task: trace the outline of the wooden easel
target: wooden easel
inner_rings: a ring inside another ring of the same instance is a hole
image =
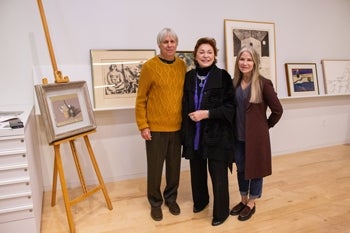
[[[80,202],[98,191],[102,191],[106,201],[109,210],[113,209],[111,202],[109,197],[94,154],[89,140],[88,135],[95,132],[97,130],[93,130],[82,133],[50,143],[54,148],[54,155],[55,153],[53,176],[52,193],[51,206],[55,206],[56,202],[57,181],[57,177],[59,174],[60,181],[69,227],[71,233],[76,233],[75,229],[73,217],[71,210],[71,206]],[[70,146],[77,171],[82,189],[83,194],[71,200],[68,193],[61,156],[60,146],[67,141]],[[75,139],[83,138],[89,154],[94,170],[100,184],[89,190],[87,189],[85,179],[80,164],[78,155],[75,144]],[[65,83],[69,82],[69,78],[67,76],[63,77],[61,71],[58,70],[48,29],[43,7],[41,0],[37,0],[43,25],[51,59],[52,65],[54,71],[55,83]],[[48,80],[44,77],[41,82],[44,84],[48,84]]]
[[[51,206],[55,206],[56,202],[57,179],[57,175],[59,175],[63,196],[69,227],[71,233],[75,233],[75,229],[74,222],[71,210],[71,206],[80,202],[98,191],[102,191],[106,201],[109,210],[113,209],[112,205],[105,186],[98,164],[96,160],[89,140],[88,135],[95,132],[95,130],[87,132],[74,136],[54,142],[53,143],[55,156],[54,163],[52,193]],[[65,179],[60,149],[61,144],[65,143],[69,142],[75,164],[82,188],[83,194],[71,200],[69,197],[69,195]],[[83,138],[85,142],[90,158],[92,164],[97,177],[100,184],[89,190],[87,188],[82,169],[81,168],[77,152],[75,145],[75,139]]]

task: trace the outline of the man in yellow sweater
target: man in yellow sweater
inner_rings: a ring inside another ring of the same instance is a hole
[[[141,70],[135,108],[136,121],[142,137],[146,143],[147,165],[147,197],[151,207],[151,217],[156,221],[163,220],[162,207],[163,200],[172,215],[180,215],[180,208],[176,202],[180,176],[181,154],[180,127],[181,129],[181,107],[184,79],[186,71],[186,65],[182,60],[175,56],[178,43],[178,38],[176,33],[170,28],[164,28],[158,33],[157,42],[160,51],[159,55],[152,58],[143,65]],[[166,165],[165,168],[166,186],[162,194],[160,189],[161,185],[163,167],[164,161]]]

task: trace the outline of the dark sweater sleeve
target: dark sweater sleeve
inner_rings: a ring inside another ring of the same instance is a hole
[[[224,119],[230,123],[231,125],[235,122],[233,122],[234,118],[235,108],[236,103],[235,102],[235,97],[233,85],[231,77],[227,71],[226,70],[222,70],[222,75],[221,80],[222,78],[223,92],[223,104],[217,108],[209,109],[210,117],[209,119]]]

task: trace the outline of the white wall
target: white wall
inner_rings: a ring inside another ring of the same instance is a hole
[[[217,39],[219,51],[218,66],[225,68],[224,19],[246,20],[275,23],[276,45],[277,90],[286,111],[281,121],[271,132],[272,146],[274,155],[337,144],[350,142],[350,96],[298,98],[293,99],[287,98],[287,88],[284,67],[285,62],[308,62],[317,63],[318,78],[320,86],[320,95],[324,94],[322,67],[320,63],[321,59],[350,59],[349,27],[350,17],[350,2],[346,0],[297,0],[291,1],[269,0],[252,0],[248,2],[233,0],[210,1],[206,0],[179,0],[167,3],[161,0],[146,1],[142,0],[54,0],[42,0],[48,23],[58,68],[72,80],[87,80],[92,99],[91,82],[90,49],[156,49],[156,35],[160,29],[167,26],[175,29],[180,38],[179,50],[192,50],[197,39],[202,36],[210,36]],[[0,42],[1,81],[0,90],[0,105],[27,104],[35,103],[33,85],[41,82],[41,78],[46,77],[52,82],[51,63],[38,8],[36,0],[0,0],[0,27],[1,31]],[[136,128],[133,109],[94,112],[98,126],[97,132],[90,137],[97,159],[106,182],[145,175],[146,165],[144,145]],[[39,129],[45,189],[50,189],[52,176],[53,152],[45,140],[44,130]],[[69,156],[65,156],[64,161],[69,184],[74,186],[79,182]],[[91,171],[87,160],[83,158],[83,165],[89,175]],[[62,147],[64,155],[70,153],[69,148]],[[183,162],[183,168],[187,169],[187,161]],[[91,182],[94,177],[88,176]]]

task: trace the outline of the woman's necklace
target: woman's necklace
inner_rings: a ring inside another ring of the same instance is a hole
[[[201,87],[202,88],[204,84],[204,82],[209,75],[209,72],[207,75],[203,76],[201,76],[197,73],[196,75],[199,80],[200,80],[199,87]]]

